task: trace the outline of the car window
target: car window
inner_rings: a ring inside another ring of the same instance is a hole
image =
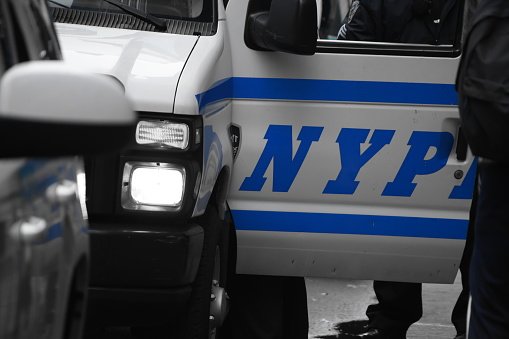
[[[317,0],[317,7],[319,19],[319,38],[324,39],[328,39],[335,40],[338,38],[338,34],[343,21],[345,19],[348,12],[352,4],[352,0]]]
[[[342,53],[359,53],[417,55],[424,55],[428,54],[458,56],[460,48],[461,22],[463,10],[463,0],[458,0],[317,0],[317,6],[319,18],[319,51],[325,51],[321,47],[327,47],[329,53],[334,48],[340,48]]]
[[[138,10],[147,13],[163,18],[172,18],[191,19],[199,17],[202,13],[203,7],[203,0],[196,1],[188,0],[136,0],[132,1],[120,0],[114,0],[110,2],[103,0],[53,0],[49,2],[51,6],[59,6],[64,8],[113,13],[125,13],[118,7],[111,3],[111,2],[133,7]]]
[[[12,34],[12,29],[9,29],[12,25],[10,16],[7,14],[9,13],[8,6],[8,2],[4,1],[0,1],[0,76],[4,73],[6,69],[16,63],[17,59],[17,55],[15,46],[13,45],[14,41],[14,37]]]
[[[57,37],[47,10],[42,10],[41,6],[47,6],[46,0],[32,0],[28,2],[22,1],[17,2],[8,0],[10,1],[2,1],[1,7],[0,38],[0,43],[1,53],[0,53],[2,72],[13,65],[23,61],[48,59],[55,60],[61,59],[61,53]]]
[[[49,60],[61,59],[60,49],[58,39],[52,27],[52,21],[48,10],[41,10],[41,7],[47,7],[47,4],[45,0],[36,0],[31,2],[29,11],[31,15],[30,26],[33,32],[34,37],[38,36],[40,39],[34,39],[40,41],[41,46],[40,47],[39,55],[41,59],[51,59]]]
[[[57,23],[74,24],[122,29],[127,29],[186,35],[212,36],[217,32],[217,0],[47,0],[51,9],[53,20]]]

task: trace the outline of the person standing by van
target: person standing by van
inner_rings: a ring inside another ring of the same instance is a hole
[[[480,184],[479,202],[477,210],[474,250],[470,269],[471,297],[471,309],[468,339],[509,338],[509,272],[506,261],[509,256],[509,181],[507,174],[509,170],[509,86],[509,54],[506,49],[509,44],[509,2],[505,0],[481,0],[473,16],[470,28],[466,35],[461,62],[458,71],[456,86],[461,120],[466,137],[473,154],[479,158],[478,172]]]
[[[221,334],[221,339],[307,339],[309,327],[306,287],[304,277],[282,276],[265,276],[259,275],[237,274],[232,279],[229,291],[231,303],[230,311]]]

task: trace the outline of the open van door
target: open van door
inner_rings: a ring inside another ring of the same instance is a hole
[[[329,32],[310,45],[309,37],[318,32],[315,0],[283,1],[235,0],[228,4],[227,15],[232,51],[234,77],[228,83],[233,95],[233,122],[240,127],[240,147],[234,168],[229,200],[238,237],[237,273],[419,282],[452,283],[457,273],[466,235],[476,167],[474,159],[461,135],[454,82],[460,55],[461,18],[459,14],[455,43],[450,45],[425,45],[375,42],[339,41]],[[341,0],[336,9],[350,7]],[[332,17],[342,20],[347,13],[341,13]],[[292,44],[306,47],[291,49]],[[283,3],[288,9],[280,10]]]

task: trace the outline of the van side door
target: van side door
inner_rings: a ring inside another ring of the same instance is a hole
[[[444,283],[454,282],[463,250],[475,175],[475,162],[462,137],[454,82],[460,55],[460,34],[462,1],[458,1],[458,22],[455,41],[450,45],[437,45],[335,40],[340,23],[334,22],[335,31],[322,29],[313,55],[301,55],[248,48],[245,41],[246,20],[251,9],[260,10],[263,0],[252,6],[253,0],[236,0],[228,3],[227,14],[232,50],[234,76],[231,80],[234,122],[241,129],[241,144],[234,168],[229,200],[238,236],[237,273]],[[344,12],[331,16],[341,21],[348,15]],[[341,0],[336,10],[350,7]]]

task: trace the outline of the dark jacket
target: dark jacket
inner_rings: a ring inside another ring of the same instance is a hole
[[[456,81],[456,88],[458,92],[458,104],[463,131],[474,155],[497,162],[509,163],[509,54],[506,49],[509,44],[509,0],[486,0],[481,2],[472,16],[470,28],[466,34]]]
[[[339,39],[350,40],[384,42],[393,42],[427,44],[443,44],[450,45],[454,44],[459,18],[459,0],[443,0],[442,12],[434,18],[431,11],[416,11],[416,0],[356,0],[353,5],[340,31]],[[439,15],[439,23],[435,22]]]

